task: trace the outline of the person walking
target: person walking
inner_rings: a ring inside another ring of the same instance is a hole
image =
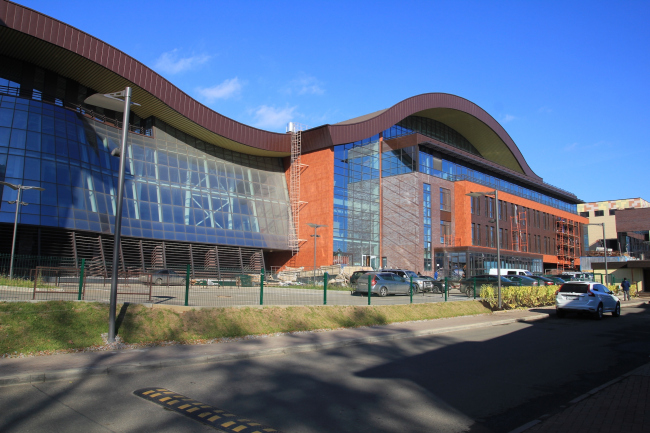
[[[626,279],[628,278],[624,278],[621,284],[621,288],[623,289],[624,299],[625,300],[630,300],[630,291],[629,293],[630,287],[630,282]]]

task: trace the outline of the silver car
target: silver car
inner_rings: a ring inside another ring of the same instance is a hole
[[[611,312],[614,317],[620,316],[620,301],[615,295],[602,284],[591,282],[585,282],[573,281],[563,284],[556,293],[556,313],[559,318],[564,317],[566,312],[587,312],[593,314],[596,319],[600,320],[605,312]]]
[[[147,283],[151,283],[157,285],[185,285],[186,279],[184,274],[177,274],[174,270],[168,269],[153,270],[150,274],[144,274],[140,276],[140,281]]]
[[[357,281],[355,291],[361,293],[368,293],[368,282],[370,277],[370,293],[384,297],[390,294],[410,294],[410,281],[390,272],[368,272],[360,277]],[[415,294],[415,286],[413,290]]]

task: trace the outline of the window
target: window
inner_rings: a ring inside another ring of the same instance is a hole
[[[610,209],[609,211],[609,215],[611,216],[615,215],[616,209]]]
[[[599,210],[594,212],[595,217],[600,217],[604,216],[604,212],[603,210]]]
[[[451,211],[451,200],[450,189],[440,188],[440,210],[445,211]]]
[[[471,201],[471,214],[478,215],[480,215],[480,198],[478,197],[470,197]]]
[[[477,245],[476,240],[476,225],[475,223],[471,223],[472,244],[473,245]]]
[[[494,218],[494,199],[490,197],[486,197],[487,207],[487,211],[488,215],[486,215],[490,218]]]
[[[382,268],[387,268],[387,257],[382,257]]]
[[[499,231],[499,246],[500,248],[504,248],[503,228],[500,228]]]
[[[445,244],[446,242],[451,243],[451,223],[446,221],[440,221],[440,236],[441,244]]]
[[[424,183],[423,186],[423,213],[424,219],[423,223],[424,231],[424,270],[428,271],[432,270],[432,237],[431,214],[431,188],[430,184]]]
[[[589,216],[589,212],[587,211],[583,212],[580,212],[579,214],[581,215],[579,216],[586,217],[588,218]]]
[[[494,228],[495,227],[491,226],[489,228],[489,242],[488,246],[492,248],[496,247],[495,246],[494,241]]]

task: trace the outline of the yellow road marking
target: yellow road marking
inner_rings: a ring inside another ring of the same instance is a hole
[[[186,416],[216,429],[225,433],[229,432],[240,433],[250,432],[253,433],[279,433],[278,430],[262,425],[247,418],[238,418],[237,415],[205,404],[164,388],[145,388],[134,391],[134,394],[152,402],[180,413]]]

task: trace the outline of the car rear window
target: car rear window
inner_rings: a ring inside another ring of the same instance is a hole
[[[589,286],[588,284],[568,283],[564,283],[561,287],[559,291],[561,292],[580,293],[587,293]]]

